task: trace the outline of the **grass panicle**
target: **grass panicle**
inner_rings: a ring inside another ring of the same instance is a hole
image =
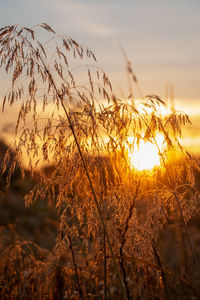
[[[16,25],[0,28],[0,69],[10,76],[10,88],[2,101],[2,111],[7,106],[17,103],[19,108],[15,130],[16,136],[12,151],[8,149],[1,164],[1,168],[8,185],[12,186],[12,178],[17,178],[16,171],[26,179],[25,172],[22,163],[22,156],[26,153],[33,180],[36,173],[38,177],[31,189],[25,194],[25,207],[35,206],[42,201],[57,212],[57,237],[54,249],[46,250],[35,243],[24,240],[15,235],[15,240],[8,242],[2,230],[0,269],[1,267],[0,288],[3,299],[99,299],[169,299],[180,298],[182,289],[189,300],[199,296],[199,281],[191,266],[189,274],[179,272],[181,266],[180,257],[176,255],[176,266],[165,260],[168,239],[163,237],[172,235],[174,225],[181,220],[188,246],[184,255],[198,268],[197,250],[189,230],[190,223],[199,213],[199,189],[197,177],[199,173],[199,160],[183,149],[180,141],[183,126],[191,123],[188,115],[176,111],[174,105],[169,114],[161,114],[160,109],[165,107],[165,101],[155,94],[142,95],[138,80],[124,51],[129,89],[127,98],[121,99],[113,91],[111,82],[103,70],[97,65],[95,56],[92,51],[68,36],[58,37],[48,24],[43,23],[32,28]],[[129,154],[141,147],[142,142],[154,145],[160,158],[160,166],[149,171],[140,171],[131,165]],[[37,35],[39,30],[44,30],[49,39],[39,40]],[[164,138],[161,147],[156,140],[159,133]],[[181,159],[174,160],[174,153],[179,153]],[[134,88],[140,94],[140,100],[136,99]]]

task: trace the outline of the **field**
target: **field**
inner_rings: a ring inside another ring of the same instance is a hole
[[[175,111],[173,104],[167,109],[165,101],[158,96],[150,94],[140,99],[134,98],[134,88],[140,88],[130,62],[124,52],[129,87],[127,99],[121,99],[117,97],[107,76],[95,63],[96,58],[92,52],[69,37],[55,38],[53,29],[43,22],[39,27],[52,36],[50,46],[36,39],[36,33],[33,29],[14,25],[2,28],[0,32],[0,67],[10,75],[11,89],[4,97],[3,108],[18,102],[20,107],[16,124],[16,137],[12,150],[1,140],[0,149],[1,167],[0,190],[1,249],[0,262],[0,294],[2,299],[182,299],[199,299],[200,245],[199,193],[200,185],[199,157],[188,153],[181,145],[181,129],[190,122],[189,115]],[[79,85],[76,70],[83,67],[85,71],[86,83]],[[80,66],[80,60],[94,60]],[[25,153],[27,168],[23,163]],[[74,62],[79,65],[74,67]]]

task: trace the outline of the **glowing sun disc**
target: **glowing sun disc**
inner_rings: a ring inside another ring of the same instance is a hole
[[[133,146],[133,150],[129,148],[128,149],[128,157],[130,164],[131,168],[135,168],[140,171],[145,170],[153,169],[155,166],[159,166],[160,164],[160,158],[159,151],[156,145],[148,141],[144,142],[145,141],[141,140],[139,146],[139,148],[135,143]],[[159,147],[159,149],[162,149],[164,140],[164,138],[161,134],[156,136],[156,141]],[[129,144],[133,143],[133,139],[134,138],[130,137],[126,140],[128,140]]]

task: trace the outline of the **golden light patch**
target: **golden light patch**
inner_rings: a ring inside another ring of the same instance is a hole
[[[164,136],[160,134],[159,134],[155,137],[157,145],[155,143],[148,141],[141,140],[138,146],[135,141],[134,143],[134,138],[130,137],[127,140],[130,146],[131,147],[127,147],[128,149],[128,158],[131,168],[134,168],[140,171],[145,170],[153,169],[155,166],[159,166],[160,164],[160,159],[159,150],[163,149],[164,140]]]

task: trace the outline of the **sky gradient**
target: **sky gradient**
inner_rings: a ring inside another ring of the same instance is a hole
[[[120,45],[124,48],[138,78],[143,95],[150,94],[156,94],[162,97],[166,97],[166,86],[170,83],[173,87],[178,108],[189,114],[192,110],[191,115],[194,121],[193,131],[195,132],[196,144],[200,144],[199,132],[200,98],[200,0],[194,0],[113,0],[56,0],[34,0],[0,0],[0,28],[6,25],[19,24],[30,27],[33,25],[45,22],[52,26],[58,34],[66,34],[91,49],[97,57],[98,65],[103,68],[110,78],[117,94],[123,91],[124,95],[128,96],[127,84],[124,59],[120,49]],[[3,81],[0,74],[0,86]]]
[[[126,85],[126,80],[123,56],[120,50],[120,44],[124,48],[131,62],[139,80],[144,94],[149,93],[154,93],[164,97],[167,82],[172,83],[174,88],[176,97],[183,99],[200,99],[200,0],[171,0],[167,1],[159,0],[136,0],[132,1],[128,0],[119,1],[91,0],[78,1],[60,0],[55,1],[51,0],[34,1],[26,0],[0,0],[0,26],[15,24],[19,24],[30,26],[40,23],[45,22],[52,26],[58,34],[67,34],[90,48],[94,52],[97,57],[99,65],[109,74],[115,86],[123,90]]]

